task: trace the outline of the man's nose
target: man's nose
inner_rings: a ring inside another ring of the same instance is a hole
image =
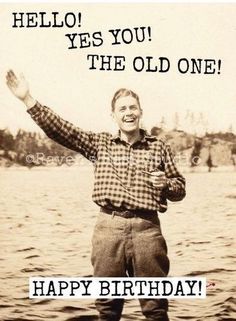
[[[126,109],[126,115],[132,115],[133,113],[132,109],[129,107]]]

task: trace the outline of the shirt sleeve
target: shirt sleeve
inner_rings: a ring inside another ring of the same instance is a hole
[[[94,133],[87,131],[82,130],[69,122],[64,120],[58,115],[49,108],[45,106],[42,106],[38,101],[33,107],[27,110],[33,119],[45,133],[48,137],[52,139],[56,142],[70,149],[80,153],[85,157],[91,161],[94,161],[97,155],[97,151],[99,138],[99,134]]]
[[[173,201],[180,201],[184,198],[186,194],[185,185],[185,179],[179,172],[174,162],[170,146],[168,145],[164,145],[164,164],[165,172],[167,179],[167,183],[166,196],[168,200]]]

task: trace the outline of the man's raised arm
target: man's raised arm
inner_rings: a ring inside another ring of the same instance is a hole
[[[6,81],[9,88],[13,95],[22,101],[26,105],[28,113],[30,114],[33,119],[42,129],[46,134],[49,137],[58,143],[72,150],[76,151],[80,153],[87,158],[93,162],[97,155],[97,148],[99,139],[99,135],[91,132],[84,131],[67,121],[63,120],[60,116],[53,112],[49,107],[43,106],[32,97],[30,93],[29,86],[27,82],[22,74],[18,78],[12,70],[8,70],[6,77]]]

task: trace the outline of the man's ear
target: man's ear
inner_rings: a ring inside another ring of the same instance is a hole
[[[142,117],[143,116],[143,112],[142,108],[140,108],[141,116],[139,117]]]

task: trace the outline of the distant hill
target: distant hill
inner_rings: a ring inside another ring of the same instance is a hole
[[[151,132],[152,134],[156,134],[157,136],[165,141],[170,145],[172,150],[174,154],[186,156],[183,158],[189,160],[189,166],[191,163],[191,156],[198,155],[200,160],[199,165],[207,166],[207,161],[210,155],[213,165],[220,166],[225,166],[232,165],[232,155],[236,155],[236,136],[232,133],[215,133],[207,134],[202,137],[198,137],[180,130],[163,131],[159,128],[154,127]],[[195,146],[199,146],[195,149],[196,155],[194,152]]]

